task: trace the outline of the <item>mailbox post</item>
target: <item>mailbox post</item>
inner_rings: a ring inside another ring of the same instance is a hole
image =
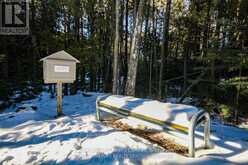
[[[43,74],[44,82],[47,84],[52,83],[56,83],[57,85],[57,115],[59,116],[63,115],[62,110],[62,84],[65,83],[73,83],[76,79],[76,63],[80,62],[75,58],[66,52],[62,50],[62,51],[57,52],[39,60],[43,62]]]
[[[60,82],[57,82],[57,112],[58,116],[59,116],[63,115],[62,110],[62,82],[58,81]]]

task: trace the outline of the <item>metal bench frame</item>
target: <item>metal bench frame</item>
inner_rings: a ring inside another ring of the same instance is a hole
[[[161,121],[155,122],[153,121],[158,119],[146,120],[144,120],[146,119],[135,116],[131,116],[138,119],[148,121],[146,122],[151,122],[158,125],[162,126],[166,125],[166,127],[171,129],[180,131],[185,132],[188,134],[189,140],[188,149],[190,158],[191,157],[195,157],[195,134],[196,128],[204,124],[204,148],[207,149],[211,148],[210,139],[210,117],[209,113],[203,110],[201,110],[196,113],[196,115],[195,113],[191,119],[189,128],[186,130],[184,130],[173,127],[173,124],[169,124],[166,122],[162,124]],[[104,111],[108,113],[110,113],[116,115],[120,117],[125,117],[130,116],[127,114],[119,113],[116,109],[120,109],[118,110],[123,111],[124,109],[112,107],[104,107],[104,105],[100,104],[100,101],[109,96],[110,95],[105,95],[97,98],[96,105],[96,119],[99,121],[103,121],[103,120],[100,114],[100,111]],[[113,108],[115,108],[115,109],[114,111]]]

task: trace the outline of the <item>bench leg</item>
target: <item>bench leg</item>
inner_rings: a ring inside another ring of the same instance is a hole
[[[98,103],[96,103],[96,120],[101,121],[100,110],[98,106]]]
[[[192,117],[191,122],[191,123],[188,134],[189,136],[189,149],[188,147],[189,152],[189,156],[191,157],[195,157],[195,130],[197,126],[198,125],[199,125],[198,121],[200,121],[203,117],[205,121],[204,124],[204,148],[211,148],[210,141],[210,117],[209,113],[202,111],[200,111]]]
[[[205,120],[204,131],[204,145],[205,149],[207,149],[211,148],[210,139],[210,115],[207,113],[205,113],[205,118],[206,122]]]
[[[189,149],[188,147],[189,152],[189,156],[191,157],[195,157],[195,127],[191,127],[191,128],[188,133],[189,137]]]

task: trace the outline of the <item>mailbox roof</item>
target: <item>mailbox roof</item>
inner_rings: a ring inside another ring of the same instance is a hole
[[[40,61],[43,61],[47,59],[55,59],[62,60],[75,61],[76,63],[80,63],[79,60],[78,60],[72,56],[68,53],[63,50],[61,51],[59,51],[52,54],[48,56],[41,59]]]

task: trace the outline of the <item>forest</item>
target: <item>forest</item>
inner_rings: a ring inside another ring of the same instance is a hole
[[[145,98],[150,98],[164,101],[174,97],[179,104],[190,98],[193,104],[218,114],[228,123],[236,124],[248,117],[248,0],[242,0],[68,0],[29,0],[29,21],[30,31],[29,35],[0,35],[0,109],[2,110],[14,103],[33,98],[44,89],[42,66],[40,59],[60,50],[64,50],[72,55],[81,62],[77,66],[77,80],[72,84],[63,84],[63,95],[74,95],[80,90],[85,92],[92,91],[135,96]],[[49,91],[53,97],[55,90],[55,85],[49,85]]]

